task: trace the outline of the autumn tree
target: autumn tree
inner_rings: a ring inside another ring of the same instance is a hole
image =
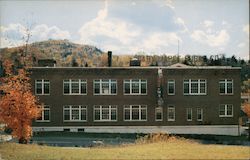
[[[0,121],[6,124],[10,128],[12,129],[12,136],[18,138],[19,142],[24,144],[28,142],[32,134],[32,129],[31,125],[33,119],[38,118],[41,110],[38,108],[41,108],[35,96],[33,95],[31,90],[30,79],[25,69],[19,69],[18,71],[14,71],[12,62],[7,60],[4,62],[5,76],[0,79],[1,81],[0,89],[2,93],[0,96]]]

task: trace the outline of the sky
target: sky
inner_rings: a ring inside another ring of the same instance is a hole
[[[23,37],[25,37],[27,28],[31,31],[31,36],[29,43],[51,39],[67,39],[75,43],[93,45],[106,52],[110,50],[115,54],[129,54],[144,53],[160,55],[176,55],[178,52],[178,42],[180,55],[209,55],[224,54],[228,56],[234,55],[238,58],[249,59],[249,0],[125,0],[49,0],[29,0],[25,1],[21,0],[0,0],[0,47],[14,47],[24,43]]]

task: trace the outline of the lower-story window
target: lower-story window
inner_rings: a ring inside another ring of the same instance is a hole
[[[94,106],[94,121],[116,121],[117,119],[117,106],[113,105],[97,105],[99,106]]]
[[[187,108],[187,121],[192,121],[192,108]]]
[[[146,121],[147,119],[147,106],[145,105],[125,105],[124,108],[124,120],[127,121]]]
[[[197,108],[197,121],[203,121],[203,109],[201,108]]]
[[[168,106],[168,121],[175,121],[175,107],[173,106]]]
[[[158,121],[162,121],[163,119],[163,108],[162,107],[159,107],[155,108],[155,120]]]
[[[50,106],[49,105],[46,105],[42,106],[41,110],[42,109],[40,113],[40,117],[35,121],[40,122],[50,122]]]
[[[63,107],[64,111],[63,109],[64,119],[64,121],[86,121],[87,119],[87,108],[86,106],[78,105],[67,105]]]
[[[231,104],[221,104],[219,110],[219,117],[233,117],[233,105]]]

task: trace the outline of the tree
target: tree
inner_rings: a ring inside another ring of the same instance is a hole
[[[6,124],[10,128],[12,129],[12,136],[18,138],[19,142],[24,144],[28,142],[32,134],[32,130],[31,126],[32,120],[39,117],[41,111],[41,107],[38,103],[38,101],[31,91],[30,79],[25,69],[18,69],[17,72],[13,70],[13,63],[7,60],[4,62],[5,76],[0,79],[1,81],[0,90],[2,90],[3,95],[0,95],[0,121]]]

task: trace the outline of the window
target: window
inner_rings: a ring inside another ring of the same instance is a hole
[[[168,80],[168,95],[174,95],[175,93],[175,80]]]
[[[163,108],[162,107],[159,107],[155,108],[155,120],[158,121],[162,121],[163,119]]]
[[[224,79],[226,80],[220,80],[219,82],[220,94],[233,94],[233,80],[229,79]]]
[[[219,117],[233,117],[233,105],[229,104],[221,104],[220,106],[219,113]]]
[[[203,109],[201,108],[197,108],[197,121],[203,121]]]
[[[117,93],[117,81],[115,80],[110,80],[112,79],[107,80],[103,80],[99,79],[101,80],[94,80],[94,95],[116,95]]]
[[[191,79],[187,79],[189,80],[184,80],[183,83],[183,89],[184,95],[206,95],[206,80],[200,79],[195,80]]]
[[[40,122],[50,122],[50,106],[46,105],[44,105],[41,109],[43,110],[39,113],[41,114],[40,117],[35,121]]]
[[[82,79],[77,80],[73,80],[69,79],[70,80],[64,80],[63,83],[64,95],[82,95],[87,94],[87,81],[85,80],[80,80]]]
[[[86,121],[87,119],[87,108],[86,106],[76,105],[68,105],[64,106],[64,121]]]
[[[138,80],[132,79],[128,80],[124,80],[124,94],[127,95],[146,95],[147,93],[147,80],[143,80],[139,79]]]
[[[43,80],[36,80],[35,83],[35,91],[36,95],[49,95],[50,93],[50,82],[51,81],[47,80],[41,79]]]
[[[124,108],[124,120],[127,121],[146,121],[147,119],[147,106],[143,105],[125,105]]]
[[[192,108],[187,108],[187,121],[192,121]]]
[[[94,121],[116,121],[117,119],[117,106],[111,105],[103,105],[101,106],[94,106]]]
[[[175,107],[173,106],[168,106],[168,121],[175,121]]]

